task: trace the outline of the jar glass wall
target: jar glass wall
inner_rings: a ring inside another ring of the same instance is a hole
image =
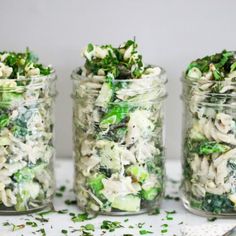
[[[166,75],[163,69],[160,75],[150,78],[144,78],[128,80],[114,80],[108,83],[102,79],[97,79],[85,77],[78,74],[78,70],[75,70],[72,75],[73,83],[73,128],[74,146],[75,176],[74,187],[78,205],[81,209],[104,214],[119,215],[135,214],[148,211],[158,207],[164,192],[164,176],[165,178],[163,133],[164,123],[164,100],[166,96],[166,91],[165,87],[166,79]]]
[[[216,81],[210,80],[185,78],[183,81],[183,94],[182,98],[184,103],[183,128],[183,176],[182,187],[183,201],[186,208],[197,214],[208,216],[236,216],[236,92],[236,83],[231,80],[226,79],[222,81]]]
[[[53,114],[54,100],[56,94],[55,83],[56,77],[54,71],[51,75],[19,79],[1,79],[0,82],[0,214],[8,214],[27,213],[45,208],[52,200],[54,189],[53,158],[55,154],[53,142],[54,120]]]

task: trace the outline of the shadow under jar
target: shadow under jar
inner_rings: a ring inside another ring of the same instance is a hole
[[[78,74],[79,69],[74,71],[72,75],[73,83],[73,130],[74,146],[75,176],[74,187],[78,205],[82,210],[111,215],[122,215],[137,214],[153,210],[159,206],[162,197],[164,193],[164,179],[165,175],[164,160],[163,126],[164,118],[164,100],[166,97],[166,91],[165,87],[166,79],[166,73],[162,70],[160,75],[153,77],[128,80],[114,80],[111,82],[107,82],[102,79],[85,77]]]
[[[44,76],[43,75],[34,77],[19,79],[1,79],[0,82],[0,214],[12,214],[27,213],[42,209],[46,207],[51,203],[54,191],[54,185],[53,160],[55,153],[53,143],[54,131],[53,111],[54,101],[56,94],[55,82],[56,76],[53,71],[50,75]]]
[[[183,177],[182,186],[183,202],[186,208],[194,213],[206,216],[236,216],[236,83],[232,79],[221,81],[206,80],[202,79],[185,78],[183,81],[183,93],[182,97],[184,104],[183,129]]]

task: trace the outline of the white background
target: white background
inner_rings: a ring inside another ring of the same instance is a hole
[[[105,43],[117,45],[124,41],[135,36],[146,62],[163,66],[167,71],[169,79],[168,87],[169,95],[167,102],[166,138],[167,148],[167,157],[172,158],[180,158],[182,105],[180,100],[181,86],[180,77],[182,71],[191,60],[224,49],[235,50],[236,42],[236,0],[230,0],[112,0],[0,0],[0,50],[24,50],[27,45],[39,55],[42,61],[47,64],[51,64],[56,68],[59,79],[58,84],[59,95],[57,99],[56,114],[56,145],[58,157],[70,157],[72,152],[71,115],[72,117],[71,85],[70,76],[72,69],[81,64],[80,51],[89,41],[100,45]]]

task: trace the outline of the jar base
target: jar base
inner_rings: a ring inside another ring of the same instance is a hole
[[[107,212],[102,212],[98,213],[101,215],[110,216],[126,216],[139,215],[144,214],[148,212],[148,209],[143,209],[138,212],[123,212],[119,211]]]
[[[151,211],[147,208],[144,208],[137,212],[128,212],[116,211],[108,212],[102,211],[94,212],[90,212],[95,215],[112,216],[126,216],[139,215],[144,214],[149,212]],[[81,211],[86,212],[87,212],[87,209],[82,206],[78,205],[77,206]]]
[[[210,218],[214,217],[221,218],[227,218],[232,219],[230,218],[235,218],[236,214],[236,213],[224,213],[216,214],[209,212],[201,210],[196,209],[192,207],[191,206],[189,201],[183,196],[182,197],[182,201],[183,205],[185,208],[185,209],[189,211],[189,212],[202,217]]]
[[[25,215],[33,213],[38,212],[47,208],[49,209],[53,209],[52,203],[47,203],[47,204],[40,206],[36,208],[29,209],[25,211],[17,211],[13,208],[9,209],[9,207],[0,208],[0,215]]]

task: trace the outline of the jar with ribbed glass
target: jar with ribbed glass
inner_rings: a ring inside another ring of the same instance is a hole
[[[190,64],[184,75],[183,81],[183,93],[182,97],[184,104],[183,127],[183,171],[182,192],[183,202],[186,208],[195,213],[206,216],[236,216],[236,69],[236,61],[234,52],[224,51],[223,52],[194,61]]]
[[[139,77],[132,77],[128,68],[119,68],[119,77],[112,73],[119,67],[115,66],[113,71],[107,73],[103,62],[118,59],[113,52],[117,51],[109,46],[101,46],[89,45],[85,50],[85,55],[90,50],[95,51],[92,57],[87,56],[86,64],[92,67],[81,67],[72,73],[73,85],[73,127],[75,174],[74,187],[78,206],[85,211],[111,215],[121,215],[136,214],[149,211],[158,207],[163,196],[165,179],[163,129],[164,125],[164,101],[166,97],[166,74],[162,68],[155,66],[145,67]],[[128,48],[135,46],[133,40],[131,44],[119,48],[119,58],[123,57]],[[99,75],[91,73],[92,69],[99,64]]]
[[[54,100],[56,95],[55,82],[56,76],[53,69],[39,64],[36,56],[28,50],[24,53],[4,52],[0,54],[0,214],[13,214],[26,213],[42,209],[46,207],[51,203],[54,191],[53,159],[55,154],[53,142],[53,130],[54,125],[53,116]]]

